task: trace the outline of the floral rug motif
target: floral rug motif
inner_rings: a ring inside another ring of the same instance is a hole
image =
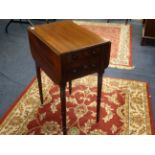
[[[111,135],[116,134],[120,135],[129,134],[137,134],[135,135],[144,134],[152,134],[152,125],[153,127],[152,119],[149,95],[148,92],[148,87],[146,82],[136,81],[130,80],[105,77],[103,79],[103,84],[101,104],[101,112],[99,124],[95,122],[96,118],[96,103],[97,79],[96,75],[91,75],[73,81],[73,90],[71,95],[69,96],[68,85],[66,89],[67,101],[67,128],[68,134],[106,134]],[[17,100],[12,107],[6,114],[1,121],[0,130],[0,134],[13,134],[17,135],[28,134],[62,134],[61,123],[61,112],[59,92],[59,87],[52,82],[46,75],[43,71],[42,73],[42,78],[44,98],[44,105],[40,105],[40,100],[38,92],[37,81],[36,79],[30,84],[24,92]]]
[[[111,67],[121,69],[133,69],[134,67],[132,64],[132,51],[131,44],[132,46],[131,35],[131,25],[120,24],[106,23],[89,22],[81,21],[73,21],[76,23],[97,34],[98,35],[102,38],[106,40],[110,40],[112,43],[110,60],[110,64],[109,67]]]

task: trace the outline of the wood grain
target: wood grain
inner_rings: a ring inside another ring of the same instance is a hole
[[[30,27],[29,30],[30,31],[46,44],[57,54],[61,54],[69,52],[73,52],[77,50],[87,48],[87,47],[96,45],[106,42],[97,35],[74,23],[71,21],[64,21],[62,22],[55,22],[55,23],[39,25],[39,26]]]

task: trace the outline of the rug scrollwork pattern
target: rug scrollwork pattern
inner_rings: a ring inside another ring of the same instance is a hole
[[[129,134],[133,134],[137,135],[142,134],[151,134],[151,130],[150,115],[149,107],[148,94],[145,82],[113,78],[108,77],[104,77],[103,84],[101,104],[101,114],[99,123],[95,123],[96,117],[96,91],[97,79],[96,75],[91,75],[73,81],[72,94],[70,95],[67,87],[66,91],[67,111],[67,122],[68,134],[98,134],[109,135],[116,134],[120,135]],[[37,80],[35,80],[28,90],[23,95],[19,100],[11,111],[3,121],[0,126],[0,134],[14,134],[18,135],[33,134],[62,134],[61,125],[60,101],[59,92],[59,87],[52,82],[43,71],[42,76],[44,99],[44,105],[41,105],[39,97],[37,84]]]

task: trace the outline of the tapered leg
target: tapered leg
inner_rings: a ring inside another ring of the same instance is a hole
[[[39,91],[41,104],[43,104],[43,95],[42,88],[41,75],[40,68],[36,63],[36,72],[37,76],[38,84]]]
[[[69,93],[71,96],[72,90],[72,81],[69,81]]]
[[[65,94],[66,83],[62,83],[64,84],[60,84],[60,92],[61,106],[61,112],[62,126],[63,134],[66,135],[67,134],[66,123],[66,92]]]
[[[97,87],[98,85],[97,96],[97,111],[96,118],[96,122],[99,122],[100,114],[100,106],[101,98],[102,84],[102,77],[103,73],[98,73],[98,82]]]

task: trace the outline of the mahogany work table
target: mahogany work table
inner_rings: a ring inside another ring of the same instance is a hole
[[[98,73],[98,81],[97,88],[98,86],[97,95],[97,110],[96,121],[99,122],[100,110],[100,103],[102,84],[102,76],[105,70],[109,64],[111,43],[110,41],[106,41],[102,39],[97,35],[78,25],[71,21],[65,20],[67,21],[61,21],[53,23],[33,26],[28,28],[28,33],[31,52],[36,64],[36,70],[38,82],[41,103],[43,104],[43,98],[41,78],[40,68],[42,68],[44,71],[55,83],[60,85],[61,112],[63,134],[67,134],[66,123],[66,93],[65,95],[66,82],[69,82],[69,89],[71,94],[71,81],[77,78],[83,77],[83,76],[94,73]]]

